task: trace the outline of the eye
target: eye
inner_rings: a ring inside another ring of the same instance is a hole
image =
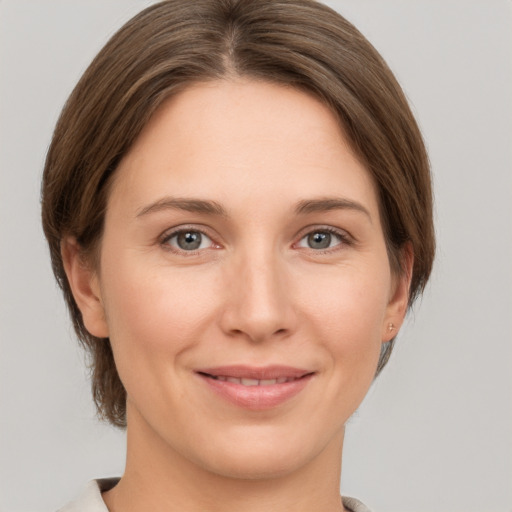
[[[200,231],[191,229],[186,229],[184,230],[176,231],[168,236],[163,240],[164,244],[180,251],[184,251],[188,252],[195,251],[212,247],[213,243],[211,239],[207,235]]]
[[[323,250],[335,247],[347,241],[346,239],[342,234],[332,230],[324,229],[318,229],[313,231],[312,231],[299,240],[298,246],[310,249],[319,250]]]

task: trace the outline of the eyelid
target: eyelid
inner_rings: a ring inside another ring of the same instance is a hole
[[[333,252],[347,246],[353,246],[356,242],[353,236],[345,230],[328,225],[311,225],[302,229],[297,236],[297,240],[293,245],[295,246],[307,236],[316,232],[327,232],[339,237],[340,243],[333,247],[322,249],[315,249],[304,247],[299,247],[299,249],[305,249],[311,251],[316,254],[319,254]]]
[[[216,240],[216,236],[211,234],[211,230],[202,225],[192,224],[185,224],[173,227],[166,230],[158,237],[157,241],[164,249],[177,254],[191,256],[195,255],[208,249],[217,249],[222,247]],[[297,247],[300,249],[305,249],[317,254],[334,252],[348,246],[354,245],[356,241],[352,235],[344,229],[338,228],[328,225],[309,225],[302,229],[295,238],[297,240],[291,245],[296,248],[299,242],[312,233],[317,232],[327,232],[339,237],[340,243],[333,247],[322,249],[315,249],[303,247]],[[186,251],[170,245],[168,241],[175,236],[185,231],[192,231],[200,233],[208,238],[211,242],[211,246],[207,248]]]
[[[189,225],[181,225],[170,228],[163,232],[158,238],[158,242],[164,249],[177,254],[189,256],[195,255],[207,249],[213,249],[220,248],[220,244],[215,241],[215,237],[203,226],[191,224]],[[211,242],[211,246],[207,248],[186,251],[170,245],[169,240],[183,232],[188,232],[186,231],[200,233],[208,238]]]

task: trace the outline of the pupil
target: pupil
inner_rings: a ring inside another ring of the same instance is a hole
[[[308,243],[311,248],[317,249],[321,249],[328,248],[331,242],[331,234],[324,232],[318,232],[308,235]]]
[[[178,234],[177,241],[179,247],[184,250],[194,250],[200,247],[201,243],[201,234],[198,232],[186,232]]]

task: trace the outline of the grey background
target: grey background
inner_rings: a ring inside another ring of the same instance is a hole
[[[357,25],[385,57],[403,85],[424,132],[430,153],[435,179],[437,228],[439,248],[435,271],[425,297],[410,316],[391,362],[347,427],[342,492],[360,497],[378,512],[512,511],[512,93],[512,2],[505,0],[333,0],[329,3]],[[0,512],[52,511],[74,496],[89,478],[120,474],[124,464],[124,435],[95,421],[83,355],[77,347],[60,294],[54,283],[39,221],[39,184],[44,156],[61,106],[88,63],[110,35],[134,13],[153,2],[138,0],[0,0]]]

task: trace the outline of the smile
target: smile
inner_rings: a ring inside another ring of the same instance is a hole
[[[220,376],[205,375],[208,377],[213,379],[236,384],[240,384],[246,386],[269,386],[277,384],[283,384],[287,382],[291,382],[298,379],[293,377],[281,377],[274,379],[263,379],[261,380],[249,378],[240,378],[218,375]]]
[[[301,369],[282,366],[271,366],[260,368],[255,368],[244,366],[231,366],[197,370],[196,373],[206,385],[208,390],[212,391],[223,399],[238,407],[251,410],[264,410],[273,408],[283,404],[300,393],[308,385],[315,373]]]

